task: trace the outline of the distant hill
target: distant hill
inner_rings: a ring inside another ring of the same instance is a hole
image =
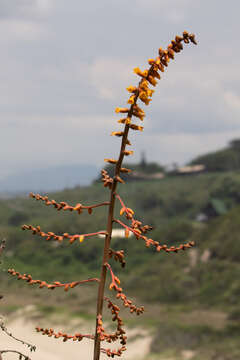
[[[93,165],[89,165],[79,164],[77,165],[66,165],[36,170],[22,172],[11,175],[1,180],[0,181],[0,193],[15,193],[13,194],[23,193],[31,191],[36,192],[45,191],[55,191],[62,190],[65,188],[71,188],[78,185],[89,185],[96,176],[98,172],[98,168]]]
[[[230,142],[228,147],[224,149],[219,150],[215,152],[205,154],[197,157],[191,161],[190,165],[199,164],[205,165],[207,171],[231,171],[240,170],[240,139],[235,139]]]

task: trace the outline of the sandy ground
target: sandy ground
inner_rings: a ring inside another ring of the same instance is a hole
[[[81,359],[88,360],[92,359],[93,349],[93,340],[84,339],[80,342],[74,342],[70,340],[64,343],[59,339],[50,338],[35,332],[35,325],[40,323],[32,318],[26,314],[31,311],[31,315],[33,315],[34,307],[29,307],[23,311],[25,312],[18,312],[12,315],[5,324],[9,332],[10,332],[16,337],[27,341],[37,347],[36,352],[30,353],[27,347],[12,339],[0,330],[0,349],[11,349],[18,350],[27,355],[33,360],[64,360],[68,359],[73,360],[79,360]],[[129,339],[127,350],[121,359],[126,360],[141,360],[148,354],[151,341],[151,335],[142,329],[135,329],[137,330],[128,329],[127,331]],[[89,329],[89,323],[85,320],[77,319],[73,319],[70,321],[67,319],[61,323],[56,323],[53,327],[55,331],[65,331],[69,333],[84,332],[84,329]],[[3,360],[19,359],[17,355],[8,353],[9,354],[3,354]],[[109,358],[106,355],[102,354],[101,358],[105,359]],[[110,347],[107,343],[106,347]]]

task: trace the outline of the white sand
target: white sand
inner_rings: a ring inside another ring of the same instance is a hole
[[[78,360],[82,359],[87,360],[91,360],[93,355],[93,340],[84,339],[80,342],[74,342],[70,340],[64,343],[61,339],[56,339],[53,337],[44,336],[35,331],[35,326],[39,324],[39,320],[30,320],[25,314],[17,312],[16,314],[11,316],[6,323],[7,329],[16,337],[24,340],[36,346],[37,347],[36,352],[30,353],[27,347],[14,340],[1,331],[0,332],[0,349],[12,349],[20,351],[29,356],[33,360]],[[141,360],[148,354],[151,341],[152,340],[150,334],[141,329],[128,329],[127,334],[129,337],[129,342],[127,346],[127,351],[123,354],[121,358],[115,356],[115,359],[120,359],[131,360],[136,359]],[[66,319],[63,323],[52,326],[56,332],[61,330],[72,334],[78,332],[85,333],[84,329],[88,329],[90,323],[82,320],[72,320]],[[7,360],[18,359],[18,354],[2,354],[3,360]],[[102,354],[100,359],[109,359],[106,355]],[[112,346],[114,348],[118,347],[117,343]],[[110,347],[108,343],[105,347]],[[77,325],[80,321],[81,326]]]

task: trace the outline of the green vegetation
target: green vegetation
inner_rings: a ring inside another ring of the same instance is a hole
[[[152,352],[161,352],[163,348],[171,353],[170,344],[175,344],[173,350],[177,353],[188,343],[188,348],[196,352],[194,359],[214,359],[215,353],[226,354],[230,357],[222,357],[231,360],[239,358],[238,341],[240,329],[236,322],[240,313],[240,284],[239,280],[240,268],[240,173],[236,172],[227,173],[208,173],[182,177],[174,176],[154,181],[130,183],[126,187],[122,185],[120,195],[128,201],[128,206],[136,210],[137,218],[154,227],[150,237],[171,246],[192,240],[196,242],[195,248],[182,254],[158,254],[152,248],[146,249],[143,241],[131,237],[127,239],[113,239],[112,248],[123,249],[127,252],[127,264],[122,277],[122,285],[129,293],[146,303],[152,302],[144,322],[158,328],[156,338],[162,341],[153,341]],[[62,211],[58,213],[54,208],[31,199],[18,198],[0,201],[1,235],[7,239],[7,247],[2,268],[14,267],[17,271],[31,273],[34,279],[55,280],[78,280],[95,275],[99,268],[102,248],[102,238],[87,239],[81,244],[58,244],[52,241],[47,242],[40,237],[34,236],[28,231],[21,231],[19,224],[23,219],[27,224],[40,225],[43,231],[47,229],[59,234],[68,229],[69,234],[103,230],[106,209],[100,208],[94,209],[94,223],[91,216],[85,213],[80,215]],[[96,183],[87,188],[77,188],[49,195],[50,199],[67,202],[73,205],[77,202],[88,205],[106,200],[106,193],[102,191],[102,184]],[[183,322],[179,316],[198,309],[204,309],[210,313],[216,309],[227,316],[227,322],[216,330],[212,324],[205,324],[200,316],[191,324]],[[224,202],[227,213],[203,223],[195,221],[197,216],[212,199]],[[52,313],[56,298],[73,304],[81,293],[80,287],[66,294],[56,290],[50,292],[49,301],[41,310],[46,313]],[[10,292],[17,289],[28,294],[33,292],[27,284],[19,283],[2,271],[0,275],[8,286]],[[162,318],[162,314],[158,317],[150,312],[156,302],[168,307],[168,311],[174,311],[174,319]],[[113,267],[118,275],[119,267],[116,263]],[[35,289],[36,294],[41,297],[42,290]],[[80,311],[77,307],[73,312],[73,316]],[[87,316],[93,316],[90,309]],[[93,306],[95,299],[88,306]],[[86,301],[85,296],[80,301]]]
[[[170,246],[191,240],[196,241],[197,265],[189,271],[190,263],[190,256],[187,252],[179,256],[175,254],[157,254],[151,249],[146,249],[143,242],[132,238],[126,239],[113,239],[113,247],[124,249],[127,253],[126,282],[140,296],[144,297],[144,292],[141,288],[141,279],[146,271],[148,275],[144,282],[145,290],[151,287],[152,281],[157,280],[153,291],[147,292],[152,301],[174,302],[179,301],[196,301],[200,298],[207,303],[224,303],[228,293],[237,292],[232,273],[235,273],[240,254],[238,243],[240,224],[238,202],[238,188],[240,184],[240,174],[236,173],[227,174],[203,174],[195,176],[165,178],[160,181],[149,182],[129,183],[127,187],[122,187],[121,197],[128,199],[129,208],[138,209],[136,214],[139,219],[145,218],[146,222],[154,227],[151,237]],[[30,272],[36,278],[43,278],[47,280],[74,279],[81,277],[94,275],[99,266],[102,238],[87,239],[81,244],[61,244],[51,241],[47,242],[40,237],[34,236],[28,231],[22,231],[17,223],[24,218],[28,224],[40,225],[43,231],[49,229],[58,234],[62,234],[67,228],[69,233],[81,233],[102,230],[107,209],[102,208],[94,209],[94,224],[91,215],[84,213],[80,215],[76,213],[69,217],[69,212],[58,212],[52,207],[48,207],[31,199],[18,198],[1,201],[1,222],[0,229],[2,236],[7,238],[7,250],[5,260],[5,266],[13,267],[20,271]],[[58,201],[62,200],[74,204],[79,201],[84,204],[91,204],[106,200],[105,195],[102,191],[102,185],[95,184],[87,188],[77,188],[49,195],[49,198],[53,198]],[[213,196],[225,201],[228,210],[227,214],[212,220],[208,224],[195,222],[196,217],[203,209]],[[214,282],[218,277],[218,272],[223,272],[227,281],[222,292],[221,286]],[[210,260],[206,263],[199,260],[206,249],[210,251]],[[159,274],[168,274],[166,279]],[[169,261],[168,256],[173,257],[173,261]],[[208,292],[212,292],[209,300]]]
[[[239,323],[232,323],[221,329],[215,329],[212,327],[204,325],[190,325],[176,322],[174,323],[161,323],[156,333],[155,338],[152,343],[151,350],[154,353],[161,353],[166,354],[172,350],[172,355],[177,359],[184,359],[180,354],[184,354],[184,350],[192,351],[192,360],[203,360],[201,359],[210,360],[216,359],[231,360],[238,360],[240,357],[239,338],[240,328]]]

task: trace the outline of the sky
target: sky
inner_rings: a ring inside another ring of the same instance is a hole
[[[117,106],[125,107],[128,96],[126,86],[136,85],[139,79],[133,72],[134,67],[147,68],[147,59],[156,57],[160,46],[165,48],[171,40],[185,30],[195,33],[198,45],[187,45],[168,66],[155,90],[152,103],[147,107],[143,106],[146,113],[143,133],[132,131],[129,137],[133,145],[134,154],[131,158],[131,162],[138,162],[143,150],[148,161],[156,161],[161,164],[186,163],[196,156],[225,147],[231,139],[240,137],[240,117],[239,20],[240,4],[238,0],[221,1],[217,0],[91,0],[87,1],[71,0],[0,0],[0,145],[0,159],[1,169],[0,178],[21,171],[67,164],[92,164],[99,167],[103,165],[103,158],[117,157],[121,139],[109,136],[112,131],[120,131],[123,125],[117,123],[119,116],[114,112]]]

